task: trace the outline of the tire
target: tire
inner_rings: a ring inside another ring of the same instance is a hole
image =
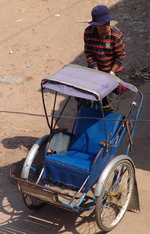
[[[45,154],[45,150],[47,143],[48,138],[47,136],[45,137],[44,135],[44,137],[40,139],[34,144],[29,152],[24,164],[21,175],[21,178],[25,179],[31,182],[36,183],[41,172],[43,167],[43,163]],[[28,195],[23,193],[22,196],[23,200],[25,204],[29,209],[36,210],[42,207],[44,204],[43,202]],[[40,180],[39,183],[41,184]]]
[[[39,200],[32,197],[28,195],[23,193],[22,196],[24,204],[30,209],[33,210],[37,210],[41,208],[46,204],[44,203]]]
[[[112,165],[102,185],[101,192],[98,198],[97,197],[95,212],[96,210],[96,220],[98,227],[102,230],[106,232],[108,232],[115,228],[124,216],[130,202],[131,197],[133,189],[135,176],[135,172],[133,164],[129,157],[128,156],[128,160],[126,155],[125,157],[120,158],[120,160],[116,161],[116,164]]]

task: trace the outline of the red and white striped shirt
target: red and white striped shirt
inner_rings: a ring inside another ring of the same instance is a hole
[[[97,31],[96,27],[90,26],[88,26],[85,30],[84,34],[84,38],[85,46],[84,51],[86,58],[88,66],[89,67],[93,68],[98,67],[98,69],[107,72],[109,72],[114,64],[117,64],[119,67],[116,72],[121,71],[123,68],[123,60],[125,59],[126,55],[124,45],[124,40],[122,32],[117,28],[113,26],[110,26],[110,30],[108,34],[105,38],[101,39],[100,38]]]

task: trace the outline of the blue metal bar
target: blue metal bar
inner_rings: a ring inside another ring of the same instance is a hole
[[[80,206],[84,199],[86,195],[85,193],[84,193],[81,198],[79,202],[77,203],[75,207],[76,207]]]
[[[131,136],[130,134],[131,138],[133,138],[135,132],[135,128],[137,123],[137,121],[139,117],[141,109],[143,102],[143,95],[141,91],[139,91],[139,93],[141,96],[140,104],[139,105],[136,116],[133,128],[132,129]],[[127,147],[126,153],[124,154],[128,155],[131,147],[130,142],[129,143]]]
[[[86,198],[91,200],[96,201],[96,198],[94,197],[89,196],[85,196],[85,200]]]
[[[124,127],[120,135],[116,145],[114,146],[117,148],[118,148],[125,134],[126,130],[126,128]],[[118,130],[118,132],[119,132],[119,131]]]

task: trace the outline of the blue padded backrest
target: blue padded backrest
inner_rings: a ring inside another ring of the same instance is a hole
[[[105,128],[104,121],[103,119],[94,119],[95,118],[102,118],[102,114],[101,111],[95,109],[83,107],[81,107],[77,117],[80,117],[76,120],[73,134],[73,138],[69,149],[72,150],[78,151],[89,154],[96,155],[101,148],[102,147],[98,144],[102,141],[106,141],[105,137],[104,128]],[[118,129],[121,124],[121,121],[114,121],[114,119],[116,120],[120,120],[122,119],[122,115],[108,112],[105,112],[105,118],[108,119],[108,120],[105,120],[106,126],[107,139],[112,139],[116,134]],[[89,118],[79,118],[81,117],[87,117]],[[90,119],[89,117],[93,117],[93,119],[92,118]]]

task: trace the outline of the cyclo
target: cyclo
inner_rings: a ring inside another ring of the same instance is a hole
[[[39,208],[45,203],[55,205],[76,212],[80,212],[95,209],[95,215],[97,224],[99,228],[107,232],[113,229],[121,220],[128,209],[139,210],[139,203],[138,192],[135,174],[135,167],[133,161],[128,155],[132,147],[135,129],[140,112],[143,100],[142,93],[133,85],[125,82],[120,79],[109,74],[99,71],[76,65],[67,65],[59,71],[48,78],[42,80],[41,85],[42,97],[45,114],[50,133],[37,140],[30,150],[25,160],[21,174],[21,178],[11,176],[17,180],[19,190],[22,192],[23,200],[28,208],[35,209]],[[77,99],[78,106],[74,117],[69,110],[69,116],[63,115],[70,101]],[[102,100],[115,90],[118,92],[117,100],[105,107]],[[63,107],[59,114],[56,116],[56,105],[59,95],[65,95],[67,98]],[[49,91],[51,98],[54,97],[54,102],[52,114],[48,115],[45,97],[47,97]],[[128,93],[131,100],[124,103],[125,99],[120,98],[125,94],[119,95],[120,87],[126,87]],[[60,119],[63,123],[63,125],[67,124],[69,118],[73,120],[72,129],[58,128]],[[121,144],[125,145],[124,153],[117,155]],[[126,110],[126,104],[130,107]],[[124,138],[128,139],[124,143]]]

